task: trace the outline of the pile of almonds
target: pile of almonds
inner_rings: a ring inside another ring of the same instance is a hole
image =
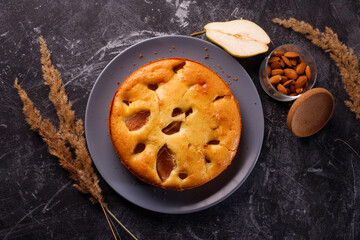
[[[301,94],[308,85],[308,81],[311,77],[311,72],[310,68],[302,58],[295,52],[286,52],[278,51],[273,54],[270,58],[268,62],[267,69],[267,74],[269,78],[271,84],[281,93],[285,95],[294,96]]]

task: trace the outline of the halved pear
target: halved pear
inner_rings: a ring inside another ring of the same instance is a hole
[[[222,22],[213,22],[208,24],[203,28],[205,29],[207,38],[209,39],[223,48],[230,54],[236,57],[241,57],[241,58],[253,56],[268,51],[268,44],[270,43],[270,39],[266,32],[260,27],[256,24],[250,21],[246,20],[232,20],[234,21]]]

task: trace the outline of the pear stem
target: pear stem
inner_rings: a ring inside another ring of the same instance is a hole
[[[204,31],[196,32],[189,35],[192,37],[198,35],[203,34],[207,31],[206,30],[202,30]]]

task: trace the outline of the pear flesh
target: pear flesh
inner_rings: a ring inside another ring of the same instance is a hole
[[[246,20],[235,20],[227,22],[213,22],[205,25],[206,37],[223,48],[230,54],[236,57],[248,57],[256,55],[268,51],[268,45],[270,42],[270,38],[263,29],[256,24],[250,21]]]

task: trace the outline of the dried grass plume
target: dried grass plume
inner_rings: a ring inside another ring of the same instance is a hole
[[[358,59],[351,48],[349,48],[338,39],[338,35],[330,28],[326,27],[324,32],[319,31],[319,29],[315,29],[309,24],[303,21],[299,21],[294,18],[290,18],[287,20],[283,20],[276,18],[272,20],[272,21],[286,28],[290,28],[293,30],[302,34],[314,44],[318,46],[330,54],[330,56],[335,62],[340,71],[340,74],[346,91],[351,99],[344,102],[350,109],[350,110],[356,114],[356,118],[360,119],[360,76],[358,64]]]
[[[32,101],[18,83],[18,79],[15,80],[14,86],[18,91],[19,96],[23,103],[23,112],[28,123],[33,131],[37,132],[48,146],[49,153],[58,158],[61,166],[69,172],[69,176],[75,183],[72,185],[81,192],[90,195],[90,199],[92,203],[100,203],[101,206],[115,239],[117,238],[113,229],[115,230],[119,238],[120,238],[115,226],[110,217],[120,224],[135,240],[136,238],[109,210],[103,198],[101,189],[99,185],[99,180],[92,166],[92,160],[87,150],[84,134],[83,124],[82,119],[75,119],[75,112],[71,109],[72,105],[67,96],[65,90],[61,77],[60,72],[55,68],[50,59],[50,54],[45,41],[41,35],[40,39],[42,71],[45,84],[49,86],[49,98],[55,107],[59,122],[59,127],[57,128],[53,125],[49,119],[43,119],[39,110],[35,108]]]
[[[39,110],[34,107],[32,102],[24,90],[19,86],[17,78],[14,85],[23,103],[23,109],[26,119],[32,130],[37,131],[47,145],[50,153],[58,158],[60,165],[68,171],[71,179],[76,183],[73,186],[83,193],[91,195],[90,200],[94,203],[98,202],[102,204],[105,204],[99,184],[99,180],[93,169],[91,159],[86,147],[82,119],[75,120],[75,115],[73,110],[71,110],[71,103],[66,95],[59,71],[55,68],[50,59],[50,54],[45,41],[42,36],[40,39],[42,57],[41,58],[43,76],[46,84],[50,87],[49,98],[55,106],[59,121],[59,126],[58,130],[48,119],[43,119],[40,114]],[[76,156],[73,156],[72,151],[74,151]]]

